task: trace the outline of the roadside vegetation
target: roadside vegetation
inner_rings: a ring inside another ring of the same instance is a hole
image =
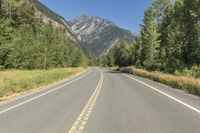
[[[12,70],[0,71],[0,98],[3,97],[8,96],[13,94],[22,92],[37,88],[43,86],[47,85],[54,82],[69,78],[79,73],[83,72],[87,70],[86,68],[80,68],[82,67],[78,68],[61,68],[46,70],[47,71],[41,70],[34,70],[30,71],[22,70]]]
[[[57,27],[53,25],[51,19],[44,21],[44,17],[40,14],[38,14],[38,9],[30,1],[24,0],[0,0],[0,98],[14,94],[26,91],[50,84],[53,82],[59,81],[63,79],[68,78],[82,71],[86,70],[86,68],[70,68],[73,67],[86,67],[90,62],[88,57],[82,49],[76,40],[72,39],[68,34],[71,34],[66,27]],[[48,12],[46,8],[43,13],[46,13],[58,21],[58,18],[55,18],[56,14],[52,12]]]
[[[133,66],[136,68],[122,68],[121,70],[132,73],[139,76],[146,77],[171,86],[175,88],[182,89],[190,93],[194,94],[199,95],[199,90],[200,86],[199,82],[200,74],[200,12],[200,0],[175,0],[177,1],[169,0],[154,0],[149,8],[145,12],[144,17],[139,36],[130,44],[124,42],[120,42],[120,44],[113,47],[109,51],[102,59],[102,64],[110,67],[114,66],[125,67],[129,66]]]
[[[187,93],[188,93],[200,96],[200,78],[196,78],[184,76],[178,76],[170,74],[163,73],[158,71],[149,71],[133,67],[123,67],[121,68],[117,68],[116,70],[127,73],[134,74],[134,75],[150,79],[155,81],[158,82],[171,86],[171,87],[179,89],[185,91]]]

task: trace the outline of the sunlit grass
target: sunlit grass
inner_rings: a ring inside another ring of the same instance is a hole
[[[127,67],[125,68],[117,68],[120,70],[124,72],[130,73],[138,76],[147,78],[164,84],[171,86],[171,87],[183,90],[188,93],[194,94],[200,96],[200,78],[196,78],[184,76],[177,76],[170,74],[168,74],[156,71],[150,72],[146,70],[134,68],[135,67]]]
[[[29,90],[46,85],[50,83],[64,79],[74,75],[87,69],[83,68],[59,68],[57,69],[53,69],[44,71],[42,70],[25,71],[21,70],[16,70],[0,71],[0,97],[12,95],[13,93],[17,93]]]

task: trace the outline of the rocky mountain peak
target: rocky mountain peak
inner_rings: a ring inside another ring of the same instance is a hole
[[[77,17],[71,21],[69,23],[73,32],[82,44],[86,49],[87,51],[97,55],[101,55],[105,53],[109,48],[115,44],[120,41],[127,41],[131,42],[134,37],[134,36],[131,32],[118,27],[113,22],[106,19],[101,18],[96,16],[84,15],[80,15],[82,16]]]

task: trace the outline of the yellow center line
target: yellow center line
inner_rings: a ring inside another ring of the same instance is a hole
[[[103,82],[103,73],[100,69],[100,73],[101,73],[100,79],[97,85],[95,90],[87,103],[83,109],[81,113],[74,123],[70,130],[69,129],[68,133],[82,133],[84,128],[85,128],[85,124],[86,125],[89,118],[93,109],[97,99],[101,90]]]

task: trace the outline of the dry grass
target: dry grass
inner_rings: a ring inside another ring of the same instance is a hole
[[[74,75],[78,73],[82,72],[86,70],[86,68],[59,68],[57,69],[53,69],[44,71],[42,70],[25,71],[17,70],[0,71],[0,97],[8,96],[13,94],[22,92],[36,88],[46,85],[51,84],[49,83],[55,82],[60,80],[65,79]]]
[[[160,72],[156,71],[150,72],[142,69],[138,69],[133,67],[127,67],[125,68],[118,68],[120,71],[136,75],[142,77],[150,79],[167,85],[171,86],[171,87],[183,90],[188,93],[200,96],[200,79],[198,78],[189,77],[185,76],[176,76],[171,74],[167,74]]]

